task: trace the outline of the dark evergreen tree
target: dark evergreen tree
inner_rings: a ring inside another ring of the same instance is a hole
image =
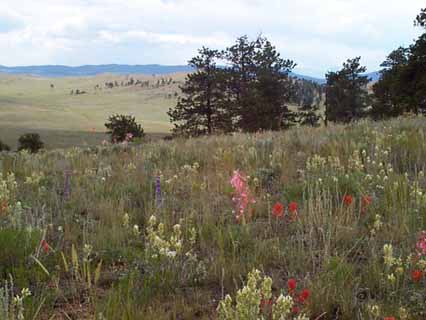
[[[225,50],[225,57],[228,63],[227,72],[232,115],[238,128],[250,132],[261,130],[277,130],[289,127],[294,124],[296,115],[290,111],[287,105],[293,94],[293,85],[288,73],[295,67],[294,61],[282,59],[274,46],[264,37],[260,36],[254,41],[250,41],[248,37],[244,36],[237,39],[236,44]]]
[[[399,116],[409,109],[407,102],[400,89],[405,90],[404,84],[403,83],[405,70],[408,64],[409,58],[409,49],[401,47],[394,51],[393,51],[381,65],[384,68],[381,72],[380,80],[374,84],[373,88],[374,96],[374,100],[372,105],[371,114],[374,119],[380,119]]]
[[[188,75],[183,86],[181,86],[182,96],[178,100],[176,107],[169,110],[168,114],[172,122],[175,126],[174,133],[189,136],[195,136],[217,132],[226,132],[231,130],[232,126],[230,113],[226,110],[228,105],[226,99],[226,79],[225,70],[217,67],[216,62],[221,56],[221,52],[203,47],[199,52],[198,56],[189,61],[189,65],[197,71]]]
[[[426,114],[426,33],[423,33],[409,49],[401,48],[393,51],[382,65],[381,78],[373,87],[374,95],[374,101],[371,112],[373,117],[377,119],[398,116],[408,112],[416,114]],[[417,17],[415,23],[418,26],[426,28],[426,9],[423,9]]]
[[[366,68],[360,65],[360,57],[356,58],[347,60],[340,71],[327,73],[326,76],[327,81],[326,88],[326,106],[325,119],[326,125],[328,121],[348,123],[348,122],[359,119],[367,115],[366,110],[368,106],[368,98],[367,85],[369,82],[368,76],[361,75],[366,72]]]

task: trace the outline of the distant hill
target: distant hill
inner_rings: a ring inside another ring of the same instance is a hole
[[[144,65],[130,65],[111,64],[107,65],[87,65],[74,67],[58,65],[32,66],[10,67],[0,66],[0,73],[15,74],[22,74],[43,77],[75,77],[94,76],[106,73],[122,75],[131,74],[162,75],[176,73],[185,73],[193,71],[194,69],[186,65],[160,65],[156,64]],[[291,75],[297,78],[322,84],[326,83],[325,78],[320,78],[302,75],[297,73],[292,73]],[[380,76],[380,72],[373,72],[367,74],[373,82],[377,81]]]
[[[105,73],[120,74],[120,75],[127,74],[144,74],[151,75],[153,74],[160,75],[184,72],[190,72],[193,70],[191,67],[182,65],[173,66],[163,65],[122,65],[112,64],[110,65],[89,65],[73,67],[58,65],[34,66],[10,67],[0,66],[0,72],[11,74],[23,74],[42,77],[70,77],[93,76]]]

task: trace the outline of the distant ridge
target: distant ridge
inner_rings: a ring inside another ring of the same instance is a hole
[[[173,66],[152,64],[148,65],[128,65],[111,64],[107,65],[87,65],[74,67],[58,65],[32,66],[10,67],[0,66],[0,72],[11,74],[23,74],[42,77],[67,77],[90,76],[106,73],[121,74],[146,74],[150,75],[155,74],[159,75],[183,72],[190,72],[194,69],[188,66],[180,65]]]
[[[159,75],[171,74],[172,73],[190,72],[194,70],[192,67],[185,65],[162,65],[156,64],[140,65],[107,64],[109,65],[88,65],[72,67],[68,66],[58,65],[30,66],[14,67],[0,66],[0,73],[27,75],[42,77],[75,77],[94,76],[105,73],[120,74],[118,75],[129,74],[145,74],[150,75],[154,74]],[[302,75],[297,73],[291,73],[292,76],[296,78],[316,82],[314,83],[323,84],[327,83],[325,79]],[[371,81],[377,81],[381,75],[378,71],[366,74],[370,77]]]

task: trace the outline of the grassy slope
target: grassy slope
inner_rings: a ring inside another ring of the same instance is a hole
[[[18,135],[24,132],[33,131],[40,132],[47,143],[49,147],[61,147],[69,145],[78,145],[91,144],[98,142],[104,138],[102,134],[91,134],[93,127],[99,132],[104,132],[104,124],[107,117],[113,113],[121,113],[132,114],[141,122],[147,133],[167,133],[171,127],[166,111],[175,104],[175,99],[166,99],[167,94],[173,94],[178,91],[179,82],[184,79],[184,74],[175,74],[163,77],[166,78],[171,77],[178,82],[169,86],[157,88],[123,87],[111,89],[95,90],[94,86],[98,84],[103,87],[103,83],[111,81],[126,82],[126,76],[108,75],[100,75],[95,77],[47,79],[22,76],[0,75],[0,138],[11,145],[15,145]],[[157,77],[138,75],[132,75],[135,80],[150,80],[152,85],[162,76]],[[87,91],[87,95],[70,95],[71,90],[77,89]],[[50,88],[50,83],[54,84],[55,88]]]
[[[426,255],[421,256],[422,264],[406,257],[414,253],[418,234],[426,229],[425,122],[424,118],[400,119],[382,123],[364,122],[347,126],[331,126],[327,128],[298,128],[284,132],[156,142],[133,148],[110,147],[88,150],[48,151],[35,156],[7,154],[0,155],[3,172],[14,172],[18,189],[8,194],[11,207],[19,199],[27,210],[19,217],[12,213],[1,216],[6,227],[9,221],[22,221],[18,225],[46,230],[46,240],[56,252],[39,252],[38,257],[51,273],[47,278],[37,264],[28,261],[29,251],[15,250],[28,243],[24,239],[8,240],[5,229],[0,228],[1,271],[11,265],[17,289],[28,285],[33,293],[32,303],[27,306],[27,318],[31,320],[37,307],[45,296],[42,313],[48,320],[55,313],[58,319],[102,319],[94,316],[101,312],[105,319],[121,320],[144,319],[215,319],[215,309],[223,293],[234,295],[251,269],[258,268],[274,279],[273,294],[278,296],[290,277],[298,280],[298,289],[309,288],[312,294],[303,310],[313,319],[333,320],[382,319],[385,315],[398,317],[399,307],[405,307],[411,315],[408,319],[425,319],[424,279],[417,283],[411,277],[412,270],[425,268]],[[174,224],[180,223],[184,240],[183,251],[174,259],[155,260],[149,241],[147,225],[151,214],[165,224],[163,238],[169,239]],[[75,245],[82,260],[84,244],[93,245],[92,271],[102,258],[103,264],[99,285],[87,291],[87,281],[64,270],[60,251],[69,259],[71,243]],[[248,176],[249,194],[257,201],[246,210],[247,224],[236,223],[230,177],[238,168]],[[274,218],[270,212],[278,200],[286,206],[293,200],[298,204],[297,216]],[[197,278],[184,253],[188,250],[197,254],[197,261],[202,261],[206,272],[205,277]],[[393,244],[394,256],[402,258],[402,264],[383,265],[383,244]],[[64,169],[72,169],[70,199],[63,201]],[[154,183],[156,175],[161,175],[162,205],[157,209]],[[186,239],[194,226],[198,237],[193,246]],[[380,306],[380,315],[373,318],[369,312],[370,305]],[[372,201],[365,205],[363,196],[370,196]],[[140,235],[134,232],[134,224],[139,225]],[[129,227],[124,224],[126,212],[129,218]],[[351,195],[353,200],[344,202],[345,195]],[[388,279],[391,274],[397,277],[394,283]]]

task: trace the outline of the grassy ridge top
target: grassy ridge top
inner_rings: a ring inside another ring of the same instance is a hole
[[[256,268],[272,278],[274,299],[287,290],[287,280],[297,281],[297,293],[306,287],[310,293],[305,304],[295,299],[298,307],[312,319],[377,319],[400,314],[403,307],[410,317],[396,319],[423,319],[426,308],[423,302],[425,281],[426,249],[426,209],[425,146],[426,124],[424,117],[378,122],[364,121],[346,126],[331,125],[327,128],[296,128],[282,132],[211,137],[150,143],[135,147],[111,146],[94,148],[45,151],[35,155],[23,153],[0,153],[0,163],[3,174],[3,212],[0,229],[1,269],[13,273],[16,288],[29,287],[33,295],[25,317],[32,320],[40,300],[48,296],[40,312],[40,319],[61,318],[65,311],[72,319],[216,319],[218,302],[227,293],[235,299],[237,290],[242,287],[248,272]],[[93,270],[103,261],[96,281],[89,280],[76,268],[63,268],[64,261],[78,261]],[[229,180],[238,169],[245,178],[242,192]],[[49,274],[40,270],[40,263],[28,263],[28,252],[37,251],[37,257]],[[244,302],[255,311],[259,307],[261,295]],[[243,202],[244,222],[235,218],[246,195],[253,201]],[[21,230],[32,230],[35,244],[27,239],[29,233]],[[41,234],[45,242],[42,248],[38,245]],[[259,319],[252,314],[244,319]]]
[[[48,147],[52,148],[70,145],[79,145],[90,144],[103,139],[103,135],[98,134],[93,137],[92,131],[105,132],[104,124],[108,116],[114,113],[121,113],[132,114],[143,126],[147,133],[168,133],[171,127],[166,111],[176,103],[174,93],[179,91],[179,85],[184,79],[185,73],[162,76],[130,75],[126,76],[107,74],[92,77],[72,78],[39,78],[23,76],[0,74],[0,139],[14,147],[19,133],[31,131],[40,132],[47,141]],[[158,80],[171,78],[176,82],[165,86],[145,88],[138,86],[119,87],[111,89],[104,88],[105,82],[126,82],[131,77],[136,80],[149,81],[152,87]],[[88,94],[76,95],[70,95],[71,90],[84,90]],[[103,89],[94,89],[97,84]]]

